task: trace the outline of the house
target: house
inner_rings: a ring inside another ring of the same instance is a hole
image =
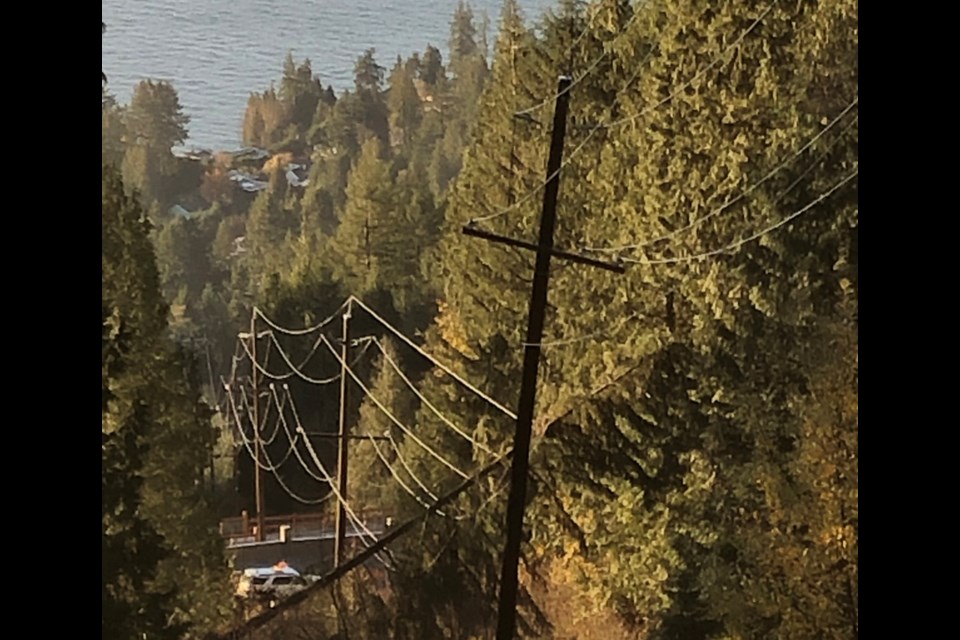
[[[179,204],[176,204],[168,209],[168,214],[172,216],[180,217],[189,219],[195,215],[195,212],[191,212],[187,210]]]

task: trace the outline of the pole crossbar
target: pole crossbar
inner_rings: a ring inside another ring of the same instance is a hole
[[[541,346],[546,315],[551,257],[555,257],[621,274],[626,271],[622,265],[605,262],[554,248],[554,233],[556,225],[556,211],[570,91],[572,81],[569,76],[561,76],[558,83],[549,155],[548,159],[538,242],[535,244],[482,230],[471,224],[463,227],[462,232],[466,235],[537,252],[529,309],[520,394],[512,452],[511,477],[506,516],[506,539],[502,559],[496,640],[513,640],[516,627],[516,607],[518,591],[518,573],[529,470],[529,461]]]
[[[601,261],[590,257],[551,247],[550,252],[552,256],[572,262],[594,267],[621,274],[626,272],[625,266],[617,263]],[[461,229],[464,235],[476,237],[493,242],[535,251],[539,249],[537,244],[504,236],[481,229],[473,225],[466,225]]]

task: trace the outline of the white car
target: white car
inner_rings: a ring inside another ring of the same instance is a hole
[[[244,570],[237,587],[236,595],[243,598],[252,597],[268,597],[282,599],[307,587],[308,583],[298,571],[288,566],[284,561],[271,567],[249,568]]]

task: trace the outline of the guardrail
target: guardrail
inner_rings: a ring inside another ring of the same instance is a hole
[[[318,538],[333,534],[335,526],[334,518],[327,514],[313,513],[315,514],[296,514],[269,516],[263,517],[263,542],[285,542],[292,539],[305,538]],[[252,543],[256,541],[257,533],[256,519],[243,510],[240,517],[223,518],[220,523],[220,534],[230,545],[237,544]],[[357,517],[364,526],[374,531],[384,531],[389,525],[391,519],[379,513],[357,511]],[[350,523],[347,528],[347,535],[355,535],[355,527]]]

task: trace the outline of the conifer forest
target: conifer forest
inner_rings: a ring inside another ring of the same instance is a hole
[[[191,120],[173,81],[144,79],[121,101],[105,60],[102,71],[102,639],[323,639],[793,640],[858,638],[858,3],[853,0],[556,0],[542,13],[505,1],[486,21],[467,2],[449,3],[449,42],[429,43],[409,57],[386,58],[375,49],[355,50],[352,86],[336,89],[305,59],[289,53],[270,86],[251,86],[235,149],[192,149]],[[257,599],[237,591],[252,567],[295,568],[298,588]],[[511,565],[509,535],[520,545]]]

